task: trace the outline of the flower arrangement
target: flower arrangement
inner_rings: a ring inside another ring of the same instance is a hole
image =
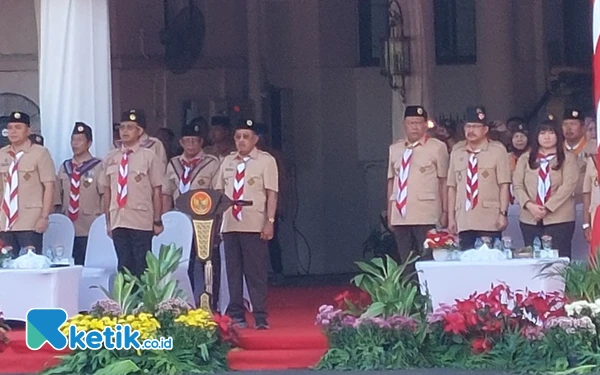
[[[172,348],[166,351],[152,350],[114,350],[102,349],[95,351],[77,349],[62,358],[58,366],[45,371],[45,375],[81,373],[90,374],[101,373],[212,373],[226,369],[226,354],[229,349],[230,329],[231,322],[215,317],[208,311],[192,308],[182,297],[182,292],[170,276],[177,266],[181,257],[182,250],[171,246],[162,246],[158,259],[150,251],[147,255],[148,268],[140,278],[136,277],[127,272],[120,273],[115,277],[112,293],[103,290],[107,298],[93,304],[87,314],[79,314],[70,318],[60,329],[63,334],[68,335],[70,326],[74,325],[78,331],[103,330],[107,327],[114,327],[119,324],[131,326],[132,330],[140,331],[140,340],[172,337]]]
[[[537,374],[548,373],[582,373],[600,370],[600,301],[578,300],[568,303],[569,299],[561,293],[540,293],[529,291],[514,291],[505,284],[492,285],[489,291],[477,293],[435,310],[419,299],[420,293],[411,287],[417,282],[408,282],[404,266],[384,259],[377,258],[359,266],[364,273],[357,275],[353,282],[370,298],[361,297],[361,292],[351,290],[338,295],[333,304],[321,306],[316,316],[316,323],[328,337],[330,348],[316,367],[327,370],[395,370],[421,368],[452,368],[477,372],[494,371]],[[443,240],[436,240],[439,245]]]
[[[5,263],[13,258],[13,252],[12,248],[5,247],[1,247],[0,250],[0,268],[1,268],[5,267]]]
[[[442,249],[449,250],[458,250],[460,249],[458,240],[457,236],[450,233],[446,230],[440,230],[432,229],[427,232],[425,241],[424,242],[424,248],[432,250]]]

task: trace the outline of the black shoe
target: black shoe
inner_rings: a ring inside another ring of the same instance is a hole
[[[244,329],[242,328],[247,328],[247,323],[245,319],[241,318],[234,318],[233,321],[233,325],[235,328],[239,328]]]
[[[257,319],[255,325],[255,329],[258,330],[267,330],[270,328],[268,323],[266,319]]]

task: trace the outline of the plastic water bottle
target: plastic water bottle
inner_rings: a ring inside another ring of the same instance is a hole
[[[475,242],[474,248],[477,249],[479,249],[483,246],[483,242],[481,238],[477,238],[477,240]]]
[[[541,256],[541,241],[539,237],[535,237],[533,244],[534,258],[540,258]]]
[[[494,242],[494,244],[493,248],[501,251],[503,250],[503,246],[501,240],[498,238],[496,238]]]

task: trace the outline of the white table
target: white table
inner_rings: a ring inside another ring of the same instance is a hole
[[[451,261],[446,262],[426,261],[417,262],[415,266],[418,274],[422,294],[429,292],[434,310],[441,304],[453,304],[456,299],[465,299],[475,292],[484,293],[490,290],[493,284],[497,285],[501,283],[508,285],[513,292],[526,290],[538,292],[542,291],[547,292],[564,291],[564,281],[559,277],[539,276],[543,266],[552,261],[537,259],[514,259],[496,262],[473,262]],[[552,269],[545,272],[554,271],[562,265],[558,263]],[[569,258],[560,258],[560,262],[568,263]]]
[[[26,321],[27,312],[32,308],[60,308],[65,309],[69,317],[79,313],[78,304],[80,279],[83,267],[77,266],[42,269],[0,269],[0,308],[3,312],[5,319]]]

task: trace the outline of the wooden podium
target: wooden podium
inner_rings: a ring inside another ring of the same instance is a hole
[[[213,297],[218,291],[213,291],[214,277],[214,272],[220,273],[220,269],[216,270],[213,269],[213,245],[215,237],[219,232],[221,221],[221,215],[230,207],[234,205],[247,206],[253,205],[251,201],[233,201],[220,191],[212,190],[199,189],[190,191],[179,196],[175,203],[178,210],[190,216],[192,220],[194,231],[194,239],[198,258],[204,263],[205,290],[201,292],[199,301],[201,308],[211,311],[213,310]]]

